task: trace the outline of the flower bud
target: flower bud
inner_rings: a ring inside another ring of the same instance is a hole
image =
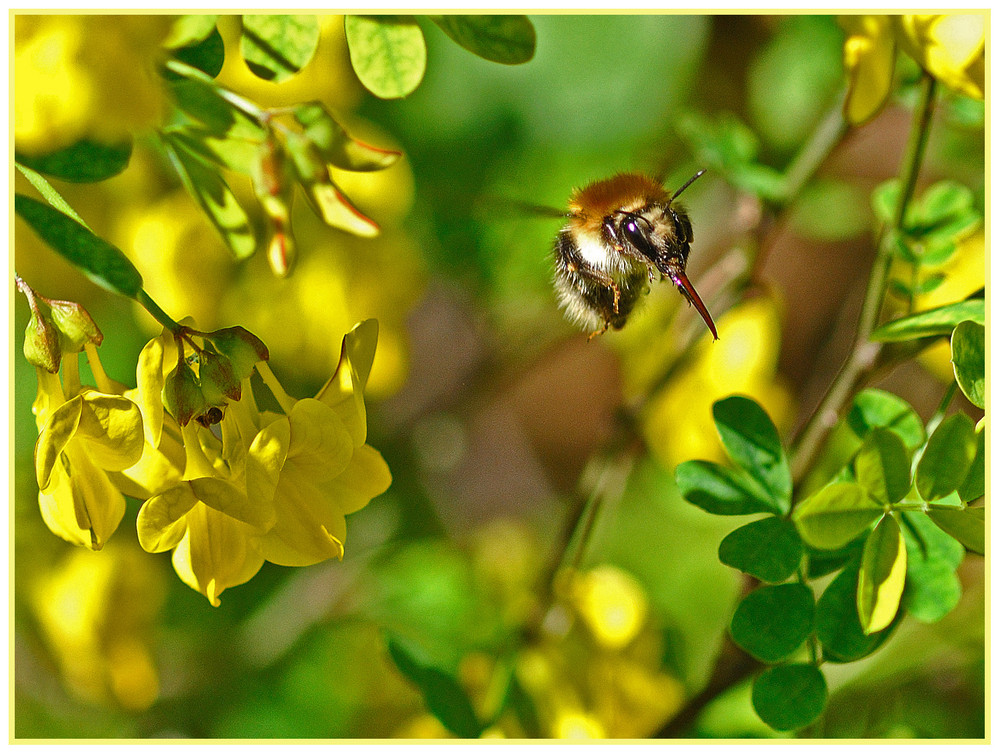
[[[226,357],[206,348],[199,354],[199,376],[201,384],[202,393],[207,403],[212,406],[220,406],[225,404],[227,399],[239,401],[241,396],[241,382],[236,376],[230,360]]]
[[[67,301],[45,299],[46,303],[50,306],[52,318],[56,326],[63,337],[63,348],[65,352],[81,352],[88,343],[99,346],[103,340],[103,334],[87,311],[78,303]]]
[[[254,365],[258,362],[268,360],[269,354],[266,345],[257,337],[241,326],[235,326],[207,333],[204,337],[213,344],[218,352],[228,358],[232,367],[237,380],[245,379],[252,374]]]
[[[165,379],[163,390],[163,403],[165,408],[177,421],[181,426],[185,426],[193,418],[204,414],[209,407],[194,372],[185,362],[181,361],[176,368],[169,373]]]
[[[53,374],[58,372],[62,353],[60,342],[59,332],[49,319],[37,308],[33,308],[31,318],[25,332],[23,347],[24,355],[30,364],[44,369]]]

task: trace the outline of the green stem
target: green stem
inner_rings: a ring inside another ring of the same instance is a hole
[[[870,341],[870,336],[878,322],[888,282],[888,276],[894,248],[893,237],[903,229],[906,211],[913,194],[926,146],[934,103],[935,83],[931,75],[925,74],[922,82],[921,95],[915,114],[915,120],[903,158],[901,179],[902,189],[891,227],[881,232],[851,352],[831,386],[803,429],[794,445],[791,464],[793,480],[796,484],[801,481],[810,468],[826,438],[837,422],[841,411],[857,388],[874,370],[881,355],[881,345]]]
[[[847,130],[847,125],[843,117],[842,100],[840,97],[836,104],[816,127],[811,136],[786,169],[783,181],[782,194],[782,202],[787,203],[796,197],[822,164]]]
[[[168,330],[176,335],[180,334],[182,327],[165,313],[145,291],[144,289],[140,289],[136,297],[137,302],[145,308],[148,313]]]

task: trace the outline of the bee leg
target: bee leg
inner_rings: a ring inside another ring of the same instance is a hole
[[[592,340],[596,337],[606,332],[610,324],[608,320],[605,320],[603,327],[598,330],[593,331],[588,337],[588,342]]]

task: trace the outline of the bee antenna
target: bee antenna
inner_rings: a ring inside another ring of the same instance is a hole
[[[675,199],[698,178],[703,175],[706,171],[706,169],[701,169],[684,184],[675,192],[673,194],[669,202],[671,202]]]

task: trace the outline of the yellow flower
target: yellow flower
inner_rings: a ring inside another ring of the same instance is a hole
[[[635,638],[645,623],[648,606],[645,594],[640,585],[627,573],[613,566],[601,565],[586,573],[575,577],[571,590],[576,609],[590,630],[598,644],[610,649],[621,649]]]
[[[947,86],[971,97],[983,100],[985,89],[985,42],[986,16],[983,12],[962,14],[922,15],[905,15],[894,18],[900,45],[909,54],[927,71]]]
[[[142,455],[142,420],[138,407],[128,398],[87,388],[71,388],[71,396],[66,400],[58,376],[37,368],[39,392],[33,407],[40,433],[35,450],[35,466],[41,514],[49,529],[68,541],[96,550],[100,550],[117,528],[125,512],[124,497],[111,482],[109,473],[123,470],[135,464]],[[88,346],[92,366],[95,362],[96,350]],[[66,355],[65,362],[75,364],[75,355]]]
[[[346,529],[345,516],[361,508],[388,488],[392,477],[379,452],[366,444],[366,418],[363,394],[374,355],[378,332],[376,320],[367,320],[354,328],[344,339],[338,369],[314,398],[292,401],[265,367],[260,371],[268,386],[288,411],[261,431],[261,435],[275,440],[285,449],[274,499],[276,523],[260,540],[260,547],[266,560],[282,565],[304,566],[334,557],[342,558]]]
[[[896,45],[889,19],[885,16],[860,15],[844,17],[840,22],[847,32],[844,48],[844,65],[849,77],[848,90],[844,107],[845,117],[848,123],[855,125],[863,123],[875,115],[883,106],[891,91],[895,63]]]

